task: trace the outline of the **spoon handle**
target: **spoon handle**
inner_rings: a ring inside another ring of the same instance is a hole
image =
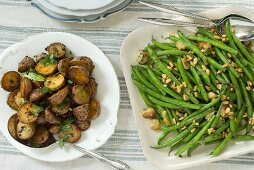
[[[86,149],[81,147],[74,144],[67,144],[70,146],[94,158],[102,162],[106,162],[107,163],[116,169],[119,170],[129,169],[130,168],[126,163],[119,160],[115,160],[111,158],[109,158],[99,153],[92,151]]]

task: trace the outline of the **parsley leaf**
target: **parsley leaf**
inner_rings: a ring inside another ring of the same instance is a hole
[[[45,94],[45,93],[49,93],[49,94],[53,92],[48,88],[47,87],[43,87],[40,91]]]
[[[57,141],[58,144],[61,149],[63,148],[66,142],[71,136],[72,135],[68,134],[66,135],[62,138],[59,138]]]
[[[29,78],[30,80],[39,81],[45,81],[45,77],[34,72],[35,71],[30,71],[29,69],[29,71],[21,73],[22,76],[25,77]]]
[[[20,98],[19,103],[21,105],[23,105],[25,103],[25,99],[24,98]]]
[[[46,55],[42,60],[41,58],[40,63],[45,66],[47,66],[51,65],[56,64],[57,60],[56,62],[54,55]]]
[[[75,119],[71,117],[65,120],[60,124],[61,130],[66,131],[68,131],[70,127],[70,124],[74,122],[75,120]]]
[[[45,109],[43,107],[39,106],[33,104],[31,107],[32,113],[36,116],[38,116],[40,112],[41,112]]]
[[[73,85],[73,81],[69,79],[68,78],[67,83],[71,85],[72,83]]]

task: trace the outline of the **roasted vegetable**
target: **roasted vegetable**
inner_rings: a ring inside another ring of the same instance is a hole
[[[97,92],[97,84],[94,78],[91,78],[88,84],[87,85],[89,93],[91,98],[95,97],[95,96]]]
[[[89,104],[85,104],[74,108],[73,110],[73,114],[78,121],[85,121],[87,119],[89,110]]]
[[[53,124],[59,124],[61,121],[59,117],[57,117],[49,107],[47,107],[44,112],[45,120],[50,123]]]
[[[8,130],[10,134],[14,139],[18,140],[17,131],[18,118],[17,114],[14,114],[9,118],[8,123]]]
[[[59,73],[63,75],[65,77],[69,76],[68,75],[68,70],[70,66],[69,64],[70,62],[73,58],[74,57],[67,57],[59,61],[58,65],[58,69]]]
[[[14,90],[16,91],[11,92],[8,97],[7,102],[7,103],[11,109],[12,108],[14,110],[18,110],[19,106],[20,105],[17,105],[15,101],[15,97],[19,91],[18,90]]]
[[[68,95],[69,91],[69,87],[67,86],[65,86],[65,87],[52,95],[48,98],[48,99],[52,105],[58,105],[62,104],[67,95]]]
[[[53,74],[57,69],[57,64],[56,60],[55,60],[53,55],[46,55],[44,58],[40,59],[36,66],[35,65],[35,69],[39,74],[47,76]]]
[[[36,120],[36,124],[39,125],[44,126],[48,124],[48,122],[45,118],[45,116],[42,112],[41,114],[39,114]]]
[[[81,137],[81,132],[76,125],[72,124],[70,124],[69,128],[64,130],[61,130],[59,134],[59,138],[62,139],[64,139],[66,142],[73,143],[77,142]]]
[[[59,105],[56,105],[52,106],[51,110],[58,115],[62,115],[67,113],[69,111],[70,107],[70,102],[68,101],[69,102],[65,102]]]
[[[14,100],[16,104],[18,107],[19,108],[25,101],[25,99],[21,97],[21,93],[19,90],[14,97]]]
[[[56,124],[54,124],[49,127],[49,132],[53,134],[59,134],[61,130],[60,126]]]
[[[82,66],[86,68],[88,70],[89,74],[90,75],[91,75],[94,69],[94,66],[92,61],[89,57],[85,56],[82,56],[78,57],[74,57],[74,59],[70,61],[70,66]]]
[[[27,56],[25,57],[20,61],[22,62],[19,62],[18,67],[18,71],[21,72],[25,72],[29,70],[29,68],[34,68],[36,64],[34,60],[30,57]]]
[[[93,120],[97,118],[100,114],[100,112],[101,110],[99,101],[95,100],[96,99],[91,99],[90,104],[89,102],[89,106],[88,119]]]
[[[43,93],[42,88],[36,88],[38,89],[34,89],[31,93],[29,97],[29,101],[32,102],[30,103],[38,101],[45,97],[46,95],[47,94]]]
[[[65,81],[64,77],[60,74],[59,73],[48,77],[47,77],[44,83],[44,86],[49,89],[49,90],[54,91],[59,89],[65,85]]]
[[[35,124],[34,122],[32,123],[25,124],[21,122],[18,122],[17,125],[17,134],[18,138],[24,140],[29,139],[34,135],[35,131]]]
[[[66,53],[66,49],[65,45],[59,42],[54,43],[50,44],[47,48],[46,46],[46,51],[47,49],[48,53],[56,56],[56,58],[62,58],[64,57]]]
[[[49,133],[46,127],[42,126],[36,126],[35,132],[33,136],[31,137],[30,141],[35,144],[41,144],[45,142],[49,137]]]
[[[2,88],[7,91],[11,92],[19,88],[20,84],[20,74],[18,72],[14,71],[9,71],[5,73],[2,78],[1,83]]]
[[[38,81],[32,80],[33,86],[37,88],[44,87],[44,82],[42,81]]]
[[[87,130],[90,126],[91,124],[91,120],[86,120],[84,121],[75,121],[75,123],[81,131],[83,131]]]
[[[26,77],[22,77],[20,83],[20,87],[21,97],[27,99],[32,91],[33,89],[33,85],[31,80]]]
[[[79,84],[87,84],[89,81],[89,74],[88,70],[84,67],[80,66],[72,66],[68,69],[68,73],[69,79],[71,79],[74,83]]]
[[[76,102],[79,105],[85,104],[89,103],[90,99],[90,96],[88,88],[81,85],[76,85],[72,87],[72,93],[71,91],[72,99],[72,100]]]
[[[19,109],[17,114],[18,114],[19,121],[23,123],[28,123],[35,122],[40,112],[42,112],[44,109],[43,108],[29,102],[26,102],[22,105],[21,105]]]

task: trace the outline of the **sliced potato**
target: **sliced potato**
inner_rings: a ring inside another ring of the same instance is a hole
[[[97,92],[97,84],[94,78],[91,78],[88,84],[87,85],[89,92],[91,98],[95,97]]]
[[[19,121],[17,124],[17,134],[18,138],[24,140],[29,139],[34,135],[35,131],[35,124],[34,122],[32,123],[25,124]]]
[[[17,114],[14,114],[9,118],[8,123],[8,130],[10,134],[14,139],[18,140],[17,130],[18,118]]]
[[[58,69],[59,73],[63,75],[65,77],[69,76],[68,75],[68,70],[70,66],[69,65],[70,61],[74,58],[72,57],[67,57],[59,61],[58,65]]]
[[[87,119],[89,110],[89,104],[85,104],[74,108],[73,110],[73,114],[77,120],[81,121],[85,121]]]
[[[59,134],[61,130],[60,126],[55,124],[51,125],[49,128],[49,132],[53,134]]]
[[[29,68],[34,68],[36,64],[35,61],[30,57],[26,56],[19,62],[18,67],[18,71],[21,72],[25,72],[29,70]]]
[[[32,80],[32,82],[35,88],[36,87],[37,88],[44,87],[44,82],[42,81],[36,81]]]
[[[84,121],[75,121],[75,123],[81,131],[83,131],[87,130],[90,126],[91,124],[91,120],[86,120]]]
[[[47,107],[44,112],[45,120],[50,123],[53,124],[57,124],[61,123],[61,122],[60,118],[55,115],[49,107]]]
[[[26,102],[22,105],[21,105],[19,109],[17,115],[18,113],[18,117],[20,122],[28,124],[28,123],[35,122],[37,118],[39,113],[44,109],[40,107],[35,105],[35,104],[28,102]]]
[[[15,97],[19,91],[18,90],[14,90],[16,91],[11,92],[8,97],[7,100],[7,102],[8,106],[14,110],[18,110],[19,106],[20,105],[17,105],[15,101]]]
[[[48,77],[47,77],[44,83],[44,86],[52,91],[58,90],[59,89],[65,85],[65,81],[64,77],[60,74],[59,73]]]
[[[32,91],[33,89],[33,85],[31,80],[26,77],[22,77],[21,81],[20,82],[20,87],[21,97],[27,99]]]
[[[62,58],[64,57],[66,53],[66,49],[65,45],[59,42],[57,42],[50,44],[47,48],[46,46],[46,50],[47,50],[49,54],[53,54],[54,55],[58,58]]]
[[[15,96],[14,95],[14,100],[15,102],[18,107],[18,108],[23,104],[24,100],[21,96],[21,92],[19,90]]]
[[[39,125],[44,126],[48,124],[48,122],[46,121],[44,113],[41,114],[40,113],[36,120],[36,125]]]
[[[42,92],[42,88],[36,88],[38,89],[34,89],[31,93],[29,97],[29,101],[31,102],[35,102],[40,100],[46,96],[46,95],[47,94]]]
[[[68,70],[68,75],[71,80],[76,84],[87,84],[89,81],[89,74],[88,70],[84,67],[80,66],[71,66]]]
[[[56,62],[51,64],[43,64],[43,63],[42,61],[46,58],[42,58],[37,64],[35,67],[35,69],[39,74],[47,76],[53,74],[57,69],[57,64]]]
[[[100,112],[101,110],[99,101],[95,100],[96,99],[91,99],[90,104],[89,102],[89,106],[88,119],[93,120],[97,118],[100,114]]]
[[[62,115],[67,113],[69,110],[70,106],[70,102],[65,102],[59,105],[56,105],[52,106],[51,110],[58,115]]]
[[[89,103],[90,99],[90,95],[87,87],[85,87],[81,85],[76,85],[72,87],[72,91],[71,93],[73,101],[79,105],[85,104]]]
[[[49,133],[46,127],[42,126],[37,126],[34,134],[31,138],[30,141],[34,143],[35,144],[41,144],[45,142],[49,137]]]
[[[58,105],[62,104],[67,95],[68,95],[69,91],[69,87],[67,86],[65,86],[65,87],[52,95],[48,98],[48,99],[52,105]]]
[[[3,89],[10,92],[15,90],[19,88],[20,84],[20,74],[18,72],[14,71],[10,71],[6,72],[3,76],[1,81],[1,85]]]
[[[81,137],[81,132],[79,128],[74,124],[70,124],[70,126],[68,130],[61,130],[59,134],[59,138],[62,139],[66,139],[64,140],[70,143],[76,143]]]
[[[72,61],[71,59],[70,66],[82,66],[86,68],[89,72],[89,75],[91,75],[94,69],[94,66],[92,61],[89,57],[85,56],[82,56],[78,57],[74,57],[74,58]]]
[[[45,58],[47,55],[47,53],[40,53],[40,54],[35,56],[35,61],[37,65],[39,63],[41,59]]]

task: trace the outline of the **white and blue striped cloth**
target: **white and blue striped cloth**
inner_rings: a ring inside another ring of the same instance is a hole
[[[52,31],[67,32],[75,34],[84,38],[97,45],[108,57],[112,63],[117,73],[120,84],[121,92],[121,100],[118,118],[118,123],[115,132],[106,144],[97,151],[107,156],[126,161],[133,169],[138,170],[142,169],[151,170],[157,169],[147,162],[142,150],[138,134],[132,114],[132,111],[125,82],[121,68],[120,61],[120,46],[124,39],[130,32],[144,24],[134,20],[139,16],[155,16],[160,14],[156,11],[141,5],[136,0],[126,9],[120,13],[109,17],[105,20],[92,24],[80,24],[62,23],[51,19],[45,16],[36,9],[32,7],[24,0],[0,0],[0,53],[9,46],[24,39],[29,36],[42,32]],[[76,160],[62,163],[53,163],[41,162],[28,157],[23,154],[16,149],[0,133],[0,170],[48,170],[50,169],[55,170],[70,169],[74,170],[78,169],[95,170],[99,170],[110,169],[110,167],[86,156]],[[241,5],[253,10],[254,8],[254,0],[163,0],[155,0],[155,2],[168,4],[182,9],[186,9],[192,12],[199,12],[205,10],[233,5]],[[200,166],[195,168],[196,170],[201,169],[211,170],[215,169],[232,170],[244,169],[249,170],[254,169],[254,153],[250,153],[245,155],[234,157],[229,159]]]

